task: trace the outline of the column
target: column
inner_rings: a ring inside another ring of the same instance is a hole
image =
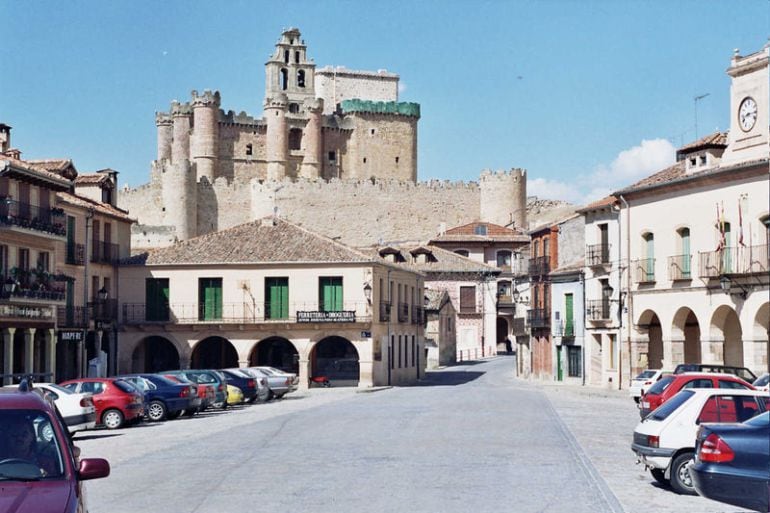
[[[663,368],[672,370],[679,364],[684,362],[684,346],[685,342],[684,338],[678,339],[672,339],[669,341],[663,340],[664,351]]]
[[[46,347],[47,347],[44,359],[44,371],[50,375],[44,379],[56,382],[55,370],[56,368],[56,338],[54,329],[48,329],[46,336]]]
[[[8,328],[1,331],[0,332],[3,341],[4,365],[2,372],[5,376],[3,379],[3,385],[8,385],[12,384],[13,364],[13,344],[16,328]]]
[[[37,330],[36,328],[31,328],[24,331],[24,345],[25,349],[24,362],[24,373],[29,374],[34,372],[34,345],[33,343],[35,334]]]
[[[716,337],[718,338],[701,339],[701,363],[720,364],[724,363],[724,337]]]
[[[300,356],[299,365],[299,389],[303,390],[307,390],[309,388],[310,372],[309,360],[305,356]]]
[[[76,360],[75,364],[77,371],[77,377],[80,378],[87,376],[84,370],[85,359],[84,357],[85,349],[85,337],[88,333],[84,333],[83,338],[77,342]]]

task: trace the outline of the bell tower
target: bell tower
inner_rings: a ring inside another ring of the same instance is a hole
[[[721,159],[722,165],[768,157],[767,143],[770,126],[770,89],[768,85],[770,78],[768,71],[768,59],[770,55],[770,42],[758,52],[745,56],[740,55],[739,50],[735,50],[727,74],[731,77],[730,110],[730,129],[726,149]]]
[[[276,98],[280,93],[285,94],[288,102],[288,115],[299,114],[307,100],[315,99],[315,62],[307,59],[306,46],[301,38],[301,32],[295,28],[289,28],[283,32],[275,48],[275,52],[265,64],[266,70],[265,99]]]

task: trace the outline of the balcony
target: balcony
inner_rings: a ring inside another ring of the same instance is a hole
[[[669,279],[673,281],[692,280],[692,255],[687,255],[677,255],[668,257],[668,267]]]
[[[595,322],[610,321],[610,299],[600,299],[598,300],[586,300],[586,318],[590,321]]]
[[[357,302],[345,303],[340,311],[326,311],[319,309],[319,303],[293,303],[276,306],[269,303],[245,302],[243,303],[225,303],[217,305],[208,305],[196,303],[160,304],[148,306],[144,303],[122,303],[122,322],[127,325],[154,324],[244,324],[267,323],[323,323],[368,322],[372,320],[368,302]],[[381,315],[380,320],[384,320]]]
[[[767,273],[770,269],[770,262],[768,258],[768,246],[764,245],[748,246],[728,247],[718,251],[704,252],[699,253],[699,278],[717,278],[725,274],[734,275],[749,275]]]
[[[85,248],[83,244],[68,243],[66,247],[66,252],[65,263],[69,265],[78,265],[82,266],[85,262]]]
[[[408,303],[402,302],[398,302],[397,318],[399,323],[409,323],[409,307]]]
[[[640,284],[650,284],[655,282],[655,258],[649,258],[647,259],[640,259],[633,262],[632,267],[634,274],[635,283]]]
[[[506,293],[498,294],[497,297],[497,304],[498,308],[514,308],[515,306],[514,300],[512,295],[507,290]]]
[[[530,276],[542,276],[547,275],[550,271],[550,266],[549,257],[545,256],[540,257],[532,258],[529,261],[528,269]]]
[[[380,304],[379,314],[379,318],[380,322],[389,322],[391,318],[391,302],[381,301]]]
[[[574,338],[575,334],[574,323],[574,319],[566,319],[558,322],[556,326],[554,326],[553,335],[564,338]]]
[[[586,264],[589,266],[602,266],[610,263],[610,244],[595,244],[586,246]]]
[[[527,322],[531,328],[546,328],[550,326],[550,319],[549,312],[545,309],[531,309],[527,311]]]
[[[116,299],[103,299],[97,300],[90,304],[90,312],[92,320],[99,322],[115,322],[118,318],[118,304]]]
[[[84,329],[88,327],[87,318],[87,308],[80,306],[59,306],[57,309],[57,326],[60,328],[75,328]]]
[[[95,263],[99,263],[113,265],[117,265],[119,258],[119,245],[101,241],[93,241],[93,244],[90,262]]]
[[[66,236],[66,231],[64,222],[65,218],[64,212],[58,208],[42,207],[28,203],[18,201],[7,197],[5,198],[0,198],[0,227],[16,227],[36,231],[40,233],[57,237],[62,237]]]
[[[500,262],[496,262],[496,266],[502,271],[501,276],[515,276],[526,275],[528,271],[528,261],[521,259],[514,259],[510,261]]]

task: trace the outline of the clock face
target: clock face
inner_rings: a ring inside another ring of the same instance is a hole
[[[741,129],[747,132],[753,128],[756,122],[757,116],[757,105],[753,98],[747,96],[741,103],[739,108],[738,119]]]

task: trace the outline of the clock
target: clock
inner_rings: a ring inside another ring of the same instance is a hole
[[[742,130],[746,132],[750,131],[755,125],[757,118],[757,105],[754,99],[750,97],[746,97],[742,101],[739,108],[738,117],[739,124]]]

